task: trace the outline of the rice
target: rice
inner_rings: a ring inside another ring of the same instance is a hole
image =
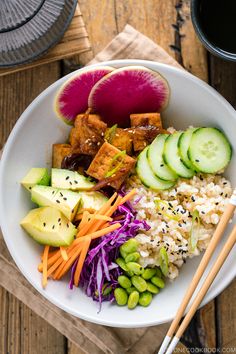
[[[139,250],[141,255],[140,262],[142,266],[160,266],[159,252],[162,247],[166,248],[169,262],[169,272],[167,276],[171,279],[175,279],[179,273],[179,269],[186,260],[188,258],[199,255],[201,251],[205,250],[209,242],[232,193],[230,182],[220,175],[206,175],[200,174],[190,179],[179,179],[174,188],[164,191],[157,192],[149,189],[142,184],[136,175],[131,176],[128,181],[127,189],[137,188],[137,194],[134,198],[134,207],[137,212],[137,218],[146,220],[151,227],[149,231],[141,231],[136,237],[140,244]],[[199,214],[200,224],[197,230],[197,244],[193,250],[189,241],[192,225],[192,214],[196,209]]]

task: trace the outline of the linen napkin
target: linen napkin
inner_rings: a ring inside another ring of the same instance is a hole
[[[84,321],[69,314],[58,308],[47,300],[32,287],[17,268],[7,249],[1,234],[0,235],[0,285],[15,296],[30,308],[37,314],[42,317],[70,340],[79,346],[86,353],[99,354],[104,353],[115,354],[132,353],[139,354],[143,353],[148,354],[154,353],[158,348],[168,328],[168,324],[148,328],[123,330],[121,329],[112,329]],[[115,59],[127,59],[127,58],[152,60],[182,68],[165,50],[129,25],[126,25],[123,31],[116,36],[89,64]],[[155,337],[155,341],[149,339]],[[134,338],[134,342],[129,338]]]

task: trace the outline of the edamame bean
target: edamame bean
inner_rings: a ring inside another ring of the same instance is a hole
[[[126,258],[128,254],[120,247],[119,251],[121,256],[123,257],[124,260]]]
[[[126,291],[122,288],[117,288],[114,290],[114,294],[116,301],[119,306],[123,306],[127,304],[128,296]]]
[[[141,255],[137,252],[132,252],[134,253],[131,253],[126,256],[125,261],[126,263],[131,262],[135,262],[139,260],[140,256]]]
[[[147,284],[145,280],[142,277],[135,275],[131,278],[131,281],[134,287],[140,292],[144,292],[147,288]]]
[[[160,278],[162,278],[162,273],[160,269],[161,268],[155,268],[156,272],[156,274],[154,274]]]
[[[105,296],[109,295],[111,293],[112,289],[112,287],[107,284],[104,284],[102,290],[102,294]]]
[[[122,245],[120,247],[120,251],[125,252],[123,253],[129,254],[137,251],[138,246],[139,244],[137,240],[133,238],[131,238]]]
[[[135,273],[131,271],[127,271],[126,273],[125,271],[125,275],[126,275],[131,278],[134,274]]]
[[[145,280],[148,280],[152,278],[156,273],[156,269],[154,268],[146,268],[143,273],[142,276]]]
[[[130,262],[126,264],[126,265],[128,269],[128,270],[132,271],[135,275],[140,275],[142,274],[144,270],[140,264],[135,262]]]
[[[134,291],[129,295],[128,302],[128,308],[130,309],[134,309],[137,305],[139,301],[139,295],[138,291]]]
[[[137,291],[135,287],[132,286],[126,289],[126,290],[128,294],[130,294],[134,291]]]
[[[155,285],[160,288],[164,288],[165,284],[165,282],[163,281],[164,280],[156,276],[155,276],[151,278],[151,282]]]
[[[127,277],[123,275],[120,275],[118,278],[118,282],[120,285],[122,287],[126,289],[126,288],[130,288],[132,284],[131,283],[130,279]]]
[[[152,294],[150,292],[146,291],[142,293],[141,293],[139,297],[139,305],[146,307],[149,306],[152,301]]]
[[[158,286],[157,288],[154,284],[150,283],[152,282],[147,282],[147,291],[148,291],[153,294],[158,294],[159,292]]]
[[[118,257],[120,258],[117,258],[115,262],[117,263],[122,270],[127,271],[128,271],[128,269],[125,262],[122,258]]]

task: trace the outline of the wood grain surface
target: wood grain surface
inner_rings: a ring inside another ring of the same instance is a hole
[[[180,1],[171,0],[79,0],[80,7],[90,39],[91,51],[61,62],[57,62],[0,78],[0,147],[3,146],[16,120],[29,103],[48,86],[62,75],[85,64],[97,53],[128,23],[144,33],[159,44],[188,70],[204,80],[208,80],[218,90],[236,107],[236,83],[235,79],[236,71],[235,64],[226,63],[207,54],[196,37],[191,24],[189,6],[189,0]],[[80,349],[70,342],[50,325],[2,288],[0,288],[0,354],[86,354],[82,340]],[[190,348],[226,348],[231,349],[236,347],[236,305],[235,301],[236,285],[235,280],[218,298],[205,306],[197,313],[185,334],[183,342]],[[157,327],[132,330],[120,329],[111,329],[110,332],[114,339],[122,344],[125,352],[135,354],[152,354],[156,353],[155,337],[160,329]],[[98,349],[89,354],[100,354],[105,352]],[[108,346],[112,337],[102,339]]]

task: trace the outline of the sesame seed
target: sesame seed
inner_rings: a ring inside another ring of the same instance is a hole
[[[61,223],[59,223],[59,226],[61,226]]]
[[[58,220],[58,224],[61,220],[61,219],[60,217]]]
[[[55,201],[58,203],[60,203],[60,201],[58,200]]]
[[[74,209],[72,209],[72,213],[74,213]]]
[[[161,164],[160,167],[164,167],[164,164]]]
[[[68,199],[65,197],[62,199],[66,201]]]
[[[200,162],[200,160],[199,159],[195,159],[196,162]]]
[[[180,223],[177,224],[179,225],[177,226],[182,227],[182,224]]]
[[[201,214],[205,214],[205,212],[203,211],[201,211]]]
[[[191,196],[191,199],[194,203],[195,201],[195,200],[194,196]]]
[[[52,228],[53,230],[55,227],[55,225],[53,225]]]
[[[170,246],[169,243],[167,243],[165,244],[169,247]]]
[[[78,181],[76,180],[73,181],[75,182],[73,183],[78,184]]]
[[[67,228],[69,228],[69,224],[68,223],[66,224]]]
[[[56,191],[52,191],[52,194],[56,193],[54,192]]]
[[[67,176],[66,179],[67,181],[69,178],[69,176]]]
[[[33,187],[29,187],[29,190],[33,189],[31,188]]]
[[[215,205],[218,205],[219,203],[220,202],[216,202]]]
[[[62,191],[61,193],[60,191],[60,195],[63,197]]]
[[[71,186],[72,184],[71,180],[70,182],[69,182]]]
[[[228,194],[225,194],[226,199],[228,196]]]
[[[43,224],[44,228],[46,225],[45,221]]]
[[[223,185],[227,185],[227,182],[223,182]]]
[[[220,195],[223,196],[223,192],[221,192]]]
[[[200,175],[199,177],[202,182],[204,180],[202,176]]]

